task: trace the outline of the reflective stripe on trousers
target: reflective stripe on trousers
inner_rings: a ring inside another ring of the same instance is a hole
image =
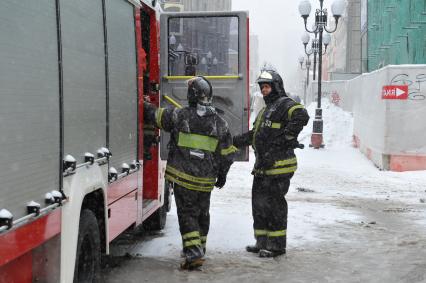
[[[166,171],[166,176],[165,174],[166,179],[188,189],[193,190],[204,192],[209,192],[213,189],[216,179],[214,178],[202,177],[198,177],[190,175],[168,165],[167,164]]]
[[[183,247],[185,248],[193,246],[201,246],[201,243],[200,234],[198,231],[194,231],[192,232],[186,233],[182,235],[183,243]]]
[[[295,156],[294,158],[292,158],[281,160],[275,161],[274,166],[270,169],[261,170],[257,169],[254,170],[254,173],[258,175],[266,175],[270,176],[284,174],[294,173],[297,169],[297,160]]]
[[[282,230],[274,231],[262,230],[256,229],[254,230],[255,236],[255,237],[259,237],[263,236],[270,237],[281,237],[286,236],[286,230]]]

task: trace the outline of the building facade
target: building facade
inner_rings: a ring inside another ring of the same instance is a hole
[[[426,64],[426,1],[422,0],[367,0],[367,12],[368,16],[367,23],[367,54],[363,54],[364,61],[367,60],[366,66],[367,71],[373,71],[381,68],[387,65],[412,64]]]
[[[323,64],[323,79],[335,80],[353,78],[361,73],[361,0],[347,0],[347,7],[344,15],[339,21],[338,27],[335,33],[332,34],[332,40],[324,57]],[[334,21],[329,25],[334,27]]]
[[[413,64],[426,64],[426,0],[347,0],[347,10],[339,25],[338,30],[332,36],[332,40],[323,65],[323,78],[332,80],[349,78],[357,73],[370,72],[388,65]]]

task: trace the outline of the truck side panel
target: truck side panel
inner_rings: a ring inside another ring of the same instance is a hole
[[[27,215],[26,206],[27,202],[33,200],[39,203],[44,207],[44,195],[53,190],[58,190],[59,184],[59,155],[60,143],[59,136],[60,132],[59,117],[59,88],[56,14],[55,1],[45,0],[36,1],[26,0],[21,1],[3,0],[0,3],[0,37],[3,41],[0,45],[0,190],[0,209],[8,209],[13,215],[15,220]]]
[[[106,0],[105,3],[107,38],[109,91],[109,147],[113,155],[110,159],[110,165],[120,172],[123,163],[130,164],[137,160],[138,122],[137,64],[136,54],[134,6],[125,0]],[[132,174],[110,184],[108,188],[109,242],[137,221],[137,203],[143,201],[136,196],[141,190],[141,184],[137,184],[139,171]]]
[[[122,163],[130,163],[137,159],[137,97],[137,70],[134,15],[134,7],[125,0],[105,0],[106,14],[106,23],[107,29],[109,88],[109,147],[113,155],[110,160],[110,165],[120,171]]]
[[[84,154],[88,152],[95,154],[100,147],[107,146],[106,134],[107,130],[106,93],[105,58],[103,23],[102,1],[94,1],[80,0],[70,1],[60,0],[61,14],[63,67],[64,131],[64,154],[70,154],[75,157],[78,163],[82,163]]]

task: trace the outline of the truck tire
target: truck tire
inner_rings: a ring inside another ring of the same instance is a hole
[[[171,203],[170,196],[171,194],[167,180],[164,187],[164,201],[163,205],[148,218],[143,224],[144,229],[150,231],[158,231],[164,229],[166,222],[167,217],[167,213],[170,209]]]
[[[95,215],[90,209],[82,209],[80,217],[79,230],[74,277],[74,283],[93,283],[101,282],[100,277],[101,250],[99,226]]]

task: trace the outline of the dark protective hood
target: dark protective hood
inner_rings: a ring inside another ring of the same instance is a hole
[[[212,106],[213,91],[211,83],[205,78],[201,76],[197,76],[187,81],[188,87],[187,97],[189,106],[191,107],[195,107],[199,104],[206,106]]]

